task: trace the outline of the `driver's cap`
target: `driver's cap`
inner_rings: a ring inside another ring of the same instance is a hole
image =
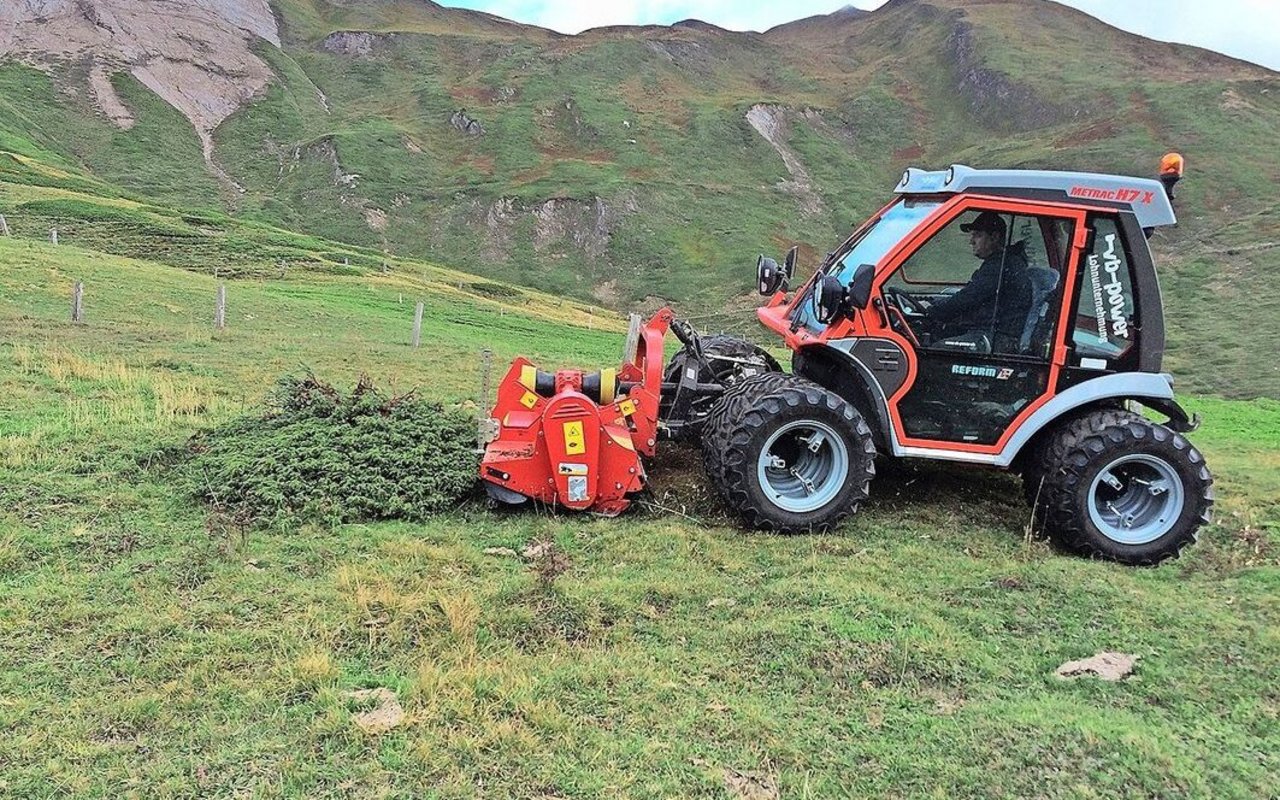
[[[982,211],[972,222],[960,224],[960,229],[965,232],[979,231],[993,233],[1003,237],[1006,231],[1006,223],[999,214],[989,211]]]

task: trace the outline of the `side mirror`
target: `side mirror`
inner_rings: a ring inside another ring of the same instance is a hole
[[[798,246],[794,246],[788,251],[784,261],[784,270],[786,279],[788,282],[794,277],[798,250]]]
[[[812,295],[815,316],[820,323],[829,324],[837,318],[845,307],[846,301],[846,289],[837,277],[827,274],[815,283]]]
[[[862,264],[855,271],[849,285],[848,294],[849,303],[855,308],[862,310],[866,308],[869,303],[873,280],[875,275],[875,266],[871,264]]]
[[[757,287],[760,294],[766,296],[772,295],[782,287],[786,277],[774,259],[761,255],[757,259]]]

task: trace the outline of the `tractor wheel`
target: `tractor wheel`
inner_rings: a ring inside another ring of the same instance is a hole
[[[699,365],[698,383],[719,383],[727,388],[752,375],[781,371],[781,367],[775,358],[758,346],[739,338],[726,335],[713,335],[700,338],[702,350],[712,369]],[[719,398],[713,397],[697,397],[689,407],[689,423],[683,428],[681,438],[696,441],[705,427],[706,416]],[[686,367],[697,362],[687,348],[682,348],[673,355],[664,372],[663,383],[677,383]],[[668,417],[673,396],[664,395],[661,400],[659,417],[663,419]]]
[[[842,398],[813,383],[793,376],[768,390],[748,396],[739,413],[725,421],[725,434],[719,462],[720,474],[711,476],[719,483],[728,505],[753,527],[785,533],[826,531],[856,511],[858,504],[867,497],[874,470],[875,450],[871,432],[862,416]]]
[[[1063,548],[1091,557],[1105,558],[1129,565],[1152,565],[1176,556],[1197,538],[1199,528],[1209,521],[1213,498],[1212,479],[1201,453],[1183,436],[1131,412],[1105,409],[1081,417],[1063,427],[1048,443],[1038,470],[1043,477],[1039,506],[1048,536]]]
[[[1051,431],[1033,446],[1021,469],[1024,497],[1037,515],[1044,507],[1046,480],[1063,460],[1063,442],[1072,440],[1100,426],[1111,425],[1143,417],[1123,408],[1099,408],[1095,407],[1069,412],[1054,422]]]
[[[767,372],[762,374],[747,377],[728,389],[712,407],[703,426],[701,446],[704,466],[712,484],[718,492],[723,493],[722,457],[734,422],[741,416],[743,409],[754,404],[766,395],[790,381],[793,377],[784,372]]]

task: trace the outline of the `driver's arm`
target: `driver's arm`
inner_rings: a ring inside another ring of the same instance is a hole
[[[951,321],[965,316],[972,312],[990,304],[998,291],[999,283],[999,265],[989,269],[985,263],[971,277],[970,282],[953,295],[939,300],[930,307],[928,314],[930,318],[939,321]]]

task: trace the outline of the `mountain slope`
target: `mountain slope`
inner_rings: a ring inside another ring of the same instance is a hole
[[[740,308],[751,302],[749,272],[756,253],[800,243],[805,267],[882,200],[907,164],[1050,167],[1149,174],[1159,154],[1175,146],[1187,155],[1191,171],[1182,191],[1183,225],[1156,243],[1168,284],[1174,361],[1216,391],[1280,393],[1277,372],[1243,357],[1251,347],[1280,345],[1280,324],[1268,323],[1240,350],[1228,323],[1201,318],[1235,293],[1260,312],[1273,310],[1280,296],[1264,278],[1280,258],[1274,249],[1229,252],[1280,239],[1271,193],[1280,173],[1273,132],[1280,127],[1280,78],[1273,72],[1198,49],[1143,40],[1047,0],[1004,0],[974,5],[942,0],[894,0],[875,12],[806,19],[760,34],[729,32],[703,23],[599,29],[570,37],[472,12],[405,0],[278,0],[272,7],[279,46],[267,35],[246,42],[251,57],[270,67],[271,79],[211,132],[212,148],[202,146],[198,128],[129,72],[96,55],[69,66],[9,42],[0,72],[0,146],[104,180],[137,197],[215,209],[380,251],[422,257],[563,294],[622,307],[671,299],[693,309]],[[129,130],[86,86],[104,71],[133,122]],[[120,7],[130,0],[82,0],[76,8]],[[35,26],[50,34],[69,24],[60,17]]]

